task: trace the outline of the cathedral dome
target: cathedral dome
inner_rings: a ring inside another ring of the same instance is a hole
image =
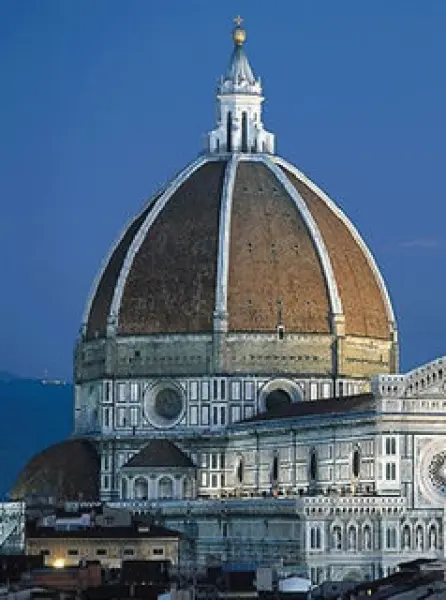
[[[216,129],[209,134],[206,151],[153,196],[125,229],[97,277],[85,311],[82,327],[82,342],[145,336],[225,335],[227,340],[232,336],[274,335],[295,337],[293,356],[319,361],[321,353],[309,352],[307,343],[316,344],[325,336],[325,356],[316,369],[307,364],[307,372],[330,374],[334,369],[347,375],[362,376],[397,370],[396,324],[386,287],[372,255],[356,229],[337,205],[316,185],[292,165],[274,154],[274,135],[265,130],[261,119],[262,89],[260,80],[255,78],[243,46],[245,36],[237,33],[229,66],[218,87],[218,120]],[[240,357],[248,352],[239,345],[236,352],[226,347],[222,354]],[[298,350],[296,336],[312,336]],[[223,370],[231,371],[227,359]]]
[[[93,445],[88,440],[73,439],[52,445],[31,459],[23,469],[13,487],[10,493],[11,499],[22,499],[35,494],[53,497],[59,501],[72,500],[97,501],[99,496],[99,472],[100,468],[98,455]]]
[[[90,301],[85,322],[87,340],[107,336],[107,327],[119,335],[173,334],[213,332],[217,315],[227,332],[274,332],[281,324],[287,333],[335,334],[336,318],[343,317],[345,334],[390,340],[394,325],[392,309],[382,278],[369,251],[352,224],[341,211],[321,190],[290,164],[274,156],[250,154],[234,156],[203,156],[190,165],[163,191],[154,198],[124,231],[122,237],[109,258]]]

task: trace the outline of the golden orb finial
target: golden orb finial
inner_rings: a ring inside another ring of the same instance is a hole
[[[232,35],[234,43],[238,46],[243,45],[247,37],[246,32],[241,26],[243,19],[242,17],[238,15],[233,20],[236,26],[233,30]]]

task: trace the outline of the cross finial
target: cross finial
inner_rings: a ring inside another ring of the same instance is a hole
[[[239,15],[237,15],[233,20],[236,25],[236,26],[240,27],[242,23],[245,20]]]

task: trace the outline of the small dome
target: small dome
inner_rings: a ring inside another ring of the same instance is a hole
[[[100,467],[98,455],[94,447],[88,440],[69,440],[51,446],[32,458],[23,469],[19,476],[10,493],[11,499],[22,499],[28,496],[34,495],[51,496],[60,501],[73,500],[96,501],[99,497],[99,473]]]

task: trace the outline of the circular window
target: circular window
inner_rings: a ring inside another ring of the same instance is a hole
[[[267,395],[265,400],[265,404],[267,411],[275,410],[291,404],[291,398],[289,394],[283,390],[277,389],[272,391]]]
[[[161,390],[156,394],[155,401],[155,409],[157,414],[162,418],[169,420],[173,420],[179,417],[182,410],[182,399],[178,391],[173,388],[166,388]]]
[[[184,408],[184,399],[181,390],[173,384],[161,384],[147,390],[145,394],[145,414],[150,423],[157,427],[171,427],[178,423],[182,415]]]
[[[428,474],[429,480],[433,488],[442,495],[446,495],[446,450],[433,456],[428,467]]]

